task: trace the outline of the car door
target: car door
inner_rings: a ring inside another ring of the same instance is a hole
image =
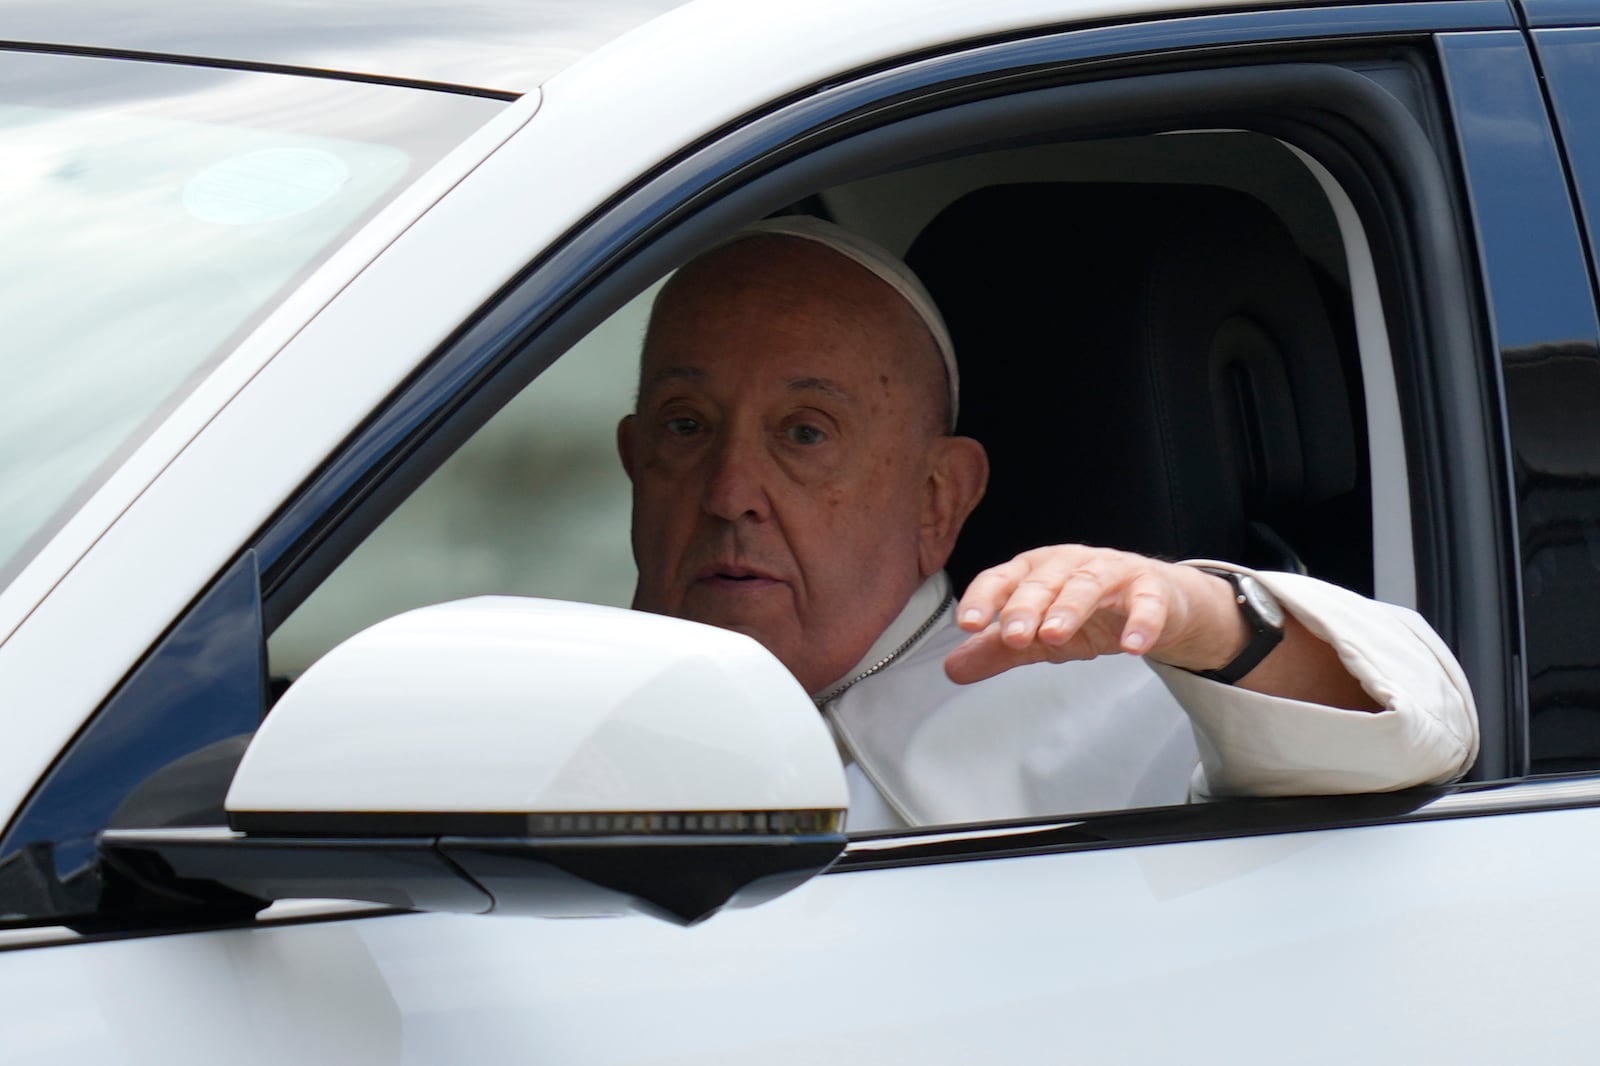
[[[917,1061],[1216,1058],[1319,1061],[1575,1057],[1583,1046],[1581,965],[1596,947],[1585,915],[1598,866],[1572,843],[1598,828],[1591,778],[1526,778],[1526,675],[1543,607],[1528,582],[1530,505],[1518,463],[1517,357],[1542,345],[1595,342],[1594,307],[1574,213],[1524,33],[1502,3],[1301,7],[1233,15],[1124,13],[1081,28],[1018,4],[977,27],[885,9],[852,29],[853,45],[820,13],[772,43],[713,58],[690,51],[723,13],[691,8],[551,82],[541,114],[388,248],[206,427],[7,644],[6,656],[37,656],[116,587],[123,611],[173,622],[146,655],[150,617],[103,627],[103,645],[137,667],[105,701],[68,679],[46,695],[60,664],[12,666],[46,708],[100,707],[12,821],[7,840],[86,798],[63,782],[114,782],[104,768],[151,742],[157,766],[200,746],[181,723],[211,707],[260,712],[263,645],[349,551],[478,427],[598,323],[705,242],[752,216],[892,170],[1005,145],[1135,137],[1141,149],[1224,123],[1283,142],[1330,191],[1367,390],[1373,575],[1380,593],[1415,603],[1453,644],[1475,683],[1486,751],[1470,786],[1387,796],[1244,801],[860,836],[832,870],[774,901],[684,929],[641,916],[573,920],[369,913],[344,903],[283,904],[256,920],[201,909],[37,914],[0,932],[4,1032],[15,1060],[232,1061],[453,1062],[510,1057],[568,1062]],[[644,58],[666,48],[698,80],[679,85],[657,64],[619,136],[596,146],[597,94],[646,81]],[[826,44],[850,59],[796,61],[802,90],[777,92],[763,68]],[[158,568],[137,564],[182,518],[194,546]]]

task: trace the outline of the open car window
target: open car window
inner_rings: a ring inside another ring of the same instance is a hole
[[[1168,557],[1226,558],[1268,569],[1298,570],[1398,603],[1416,600],[1407,473],[1395,379],[1367,241],[1337,184],[1314,161],[1270,135],[1232,130],[1198,130],[1036,145],[974,154],[821,188],[782,210],[825,216],[906,256],[935,292],[955,336],[964,381],[960,433],[977,437],[991,453],[991,489],[966,529],[948,568],[958,591],[979,570],[1039,544],[1076,540]],[[635,295],[516,395],[402,504],[270,637],[271,672],[280,689],[335,643],[378,620],[415,606],[493,592],[628,605],[635,573],[628,544],[629,486],[616,455],[616,422],[633,407],[638,358],[654,284]],[[1039,442],[1042,425],[1050,426],[1056,450],[1081,456],[1066,469]]]

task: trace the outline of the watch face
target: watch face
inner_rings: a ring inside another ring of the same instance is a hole
[[[1248,606],[1269,626],[1276,629],[1282,629],[1284,621],[1284,615],[1282,607],[1273,595],[1252,576],[1240,574],[1237,579],[1237,587],[1241,595],[1245,597]]]

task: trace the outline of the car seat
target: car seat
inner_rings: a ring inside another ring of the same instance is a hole
[[[962,373],[960,431],[985,443],[993,466],[989,491],[964,530],[948,568],[959,590],[979,570],[1036,545],[1076,540],[1170,558],[1208,557],[1314,573],[1368,593],[1371,585],[1370,511],[1364,486],[1364,436],[1347,379],[1358,373],[1352,351],[1344,351],[1314,269],[1279,219],[1259,199],[1214,185],[1034,183],[983,187],[956,200],[923,228],[907,255],[948,320]]]

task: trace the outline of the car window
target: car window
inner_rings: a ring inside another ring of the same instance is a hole
[[[1128,529],[1088,520],[1090,486],[1061,494],[1078,510],[1043,524],[1016,493],[1032,444],[1006,439],[1013,408],[1025,399],[1015,381],[1045,370],[1025,362],[1048,359],[1069,379],[1095,362],[1117,364],[1125,355],[1075,346],[1070,339],[1044,344],[998,373],[986,373],[985,339],[976,336],[966,358],[962,430],[985,441],[995,466],[990,489],[951,568],[959,589],[977,570],[1032,545],[1016,539],[1024,529],[1040,543],[1074,539],[1154,552],[1240,557],[1267,566],[1298,567],[1370,594],[1380,578],[1385,599],[1412,602],[1411,536],[1407,508],[1385,508],[1375,530],[1371,497],[1407,498],[1394,381],[1386,350],[1359,350],[1345,237],[1323,183],[1307,161],[1270,136],[1198,130],[1186,136],[1115,138],[986,153],[823,188],[785,210],[827,216],[915,259],[917,239],[951,204],[998,189],[1000,202],[1029,189],[1066,204],[1121,198],[1128,228],[1142,211],[1192,195],[1203,212],[1236,196],[1282,235],[1287,265],[1298,271],[1316,317],[1314,363],[1338,396],[1311,411],[1280,410],[1267,418],[1321,418],[1338,469],[1317,474],[1259,472],[1253,482],[1246,468],[1262,456],[1236,455],[1248,501],[1225,535],[1172,544],[1139,541]],[[285,684],[341,638],[405,608],[478,594],[509,593],[627,605],[635,572],[628,548],[629,494],[615,448],[615,423],[631,409],[643,323],[657,287],[651,285],[605,321],[526,388],[433,475],[280,626],[269,642],[273,676]],[[1105,513],[1135,514],[1134,500],[1165,495],[1167,484],[1130,482],[1098,497]],[[1381,423],[1385,462],[1368,463],[1368,418]],[[1067,339],[1082,323],[1059,320],[1036,324]],[[1116,430],[1096,422],[1082,427],[1084,440]],[[1104,253],[1086,245],[1061,254],[1091,259]]]
[[[73,509],[224,354],[352,230],[423,170],[504,106],[501,100],[333,80],[70,56],[0,52],[0,154],[8,161],[0,182],[8,209],[0,219],[0,330],[9,340],[0,350],[0,587],[16,574]]]

